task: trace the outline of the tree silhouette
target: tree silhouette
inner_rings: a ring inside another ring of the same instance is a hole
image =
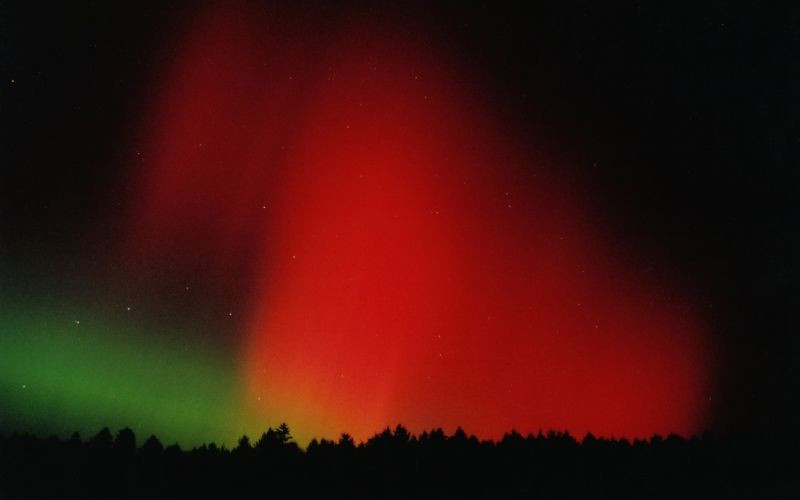
[[[482,441],[458,427],[451,436],[438,428],[416,436],[400,424],[357,444],[349,434],[342,434],[337,441],[313,438],[304,452],[292,441],[288,425],[283,424],[276,429],[267,429],[253,447],[245,434],[232,451],[212,443],[184,452],[176,443],[165,449],[156,436],[149,436],[136,453],[136,439],[132,429],[121,429],[114,438],[106,427],[84,444],[77,433],[63,441],[54,436],[43,439],[28,435],[0,435],[0,498],[200,498],[219,497],[255,498],[262,497],[295,498],[576,498],[599,497],[628,498],[732,498],[793,497],[783,493],[799,491],[794,448],[733,437],[723,439],[709,434],[687,440],[677,435],[655,436],[648,440],[607,439],[588,433],[580,442],[564,431],[524,435],[512,430],[499,441]]]
[[[238,446],[233,450],[238,453],[244,454],[248,453],[252,451],[252,446],[251,446],[249,437],[246,435],[242,435],[238,441]]]
[[[286,444],[292,439],[290,430],[288,425],[284,422],[279,425],[277,430],[275,431],[278,439],[281,444]]]
[[[155,435],[151,435],[144,443],[142,446],[141,451],[142,454],[148,457],[152,457],[160,455],[163,452],[164,448],[162,444]]]
[[[350,449],[355,448],[355,444],[353,439],[350,435],[346,433],[342,433],[340,437],[338,442],[338,446],[345,449]]]
[[[96,449],[105,451],[111,449],[113,445],[114,439],[108,427],[104,427],[93,437],[91,441],[91,445]]]
[[[119,453],[130,456],[134,455],[136,451],[136,438],[134,433],[131,429],[126,427],[127,428],[121,429],[117,434],[114,443],[114,449]]]

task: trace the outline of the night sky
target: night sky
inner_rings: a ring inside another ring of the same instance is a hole
[[[525,433],[551,429],[608,436],[647,437],[655,433],[748,432],[785,433],[798,416],[789,409],[798,395],[798,192],[800,11],[710,3],[699,10],[649,5],[496,6],[457,2],[432,7],[420,4],[217,2],[141,6],[140,2],[108,6],[3,5],[0,14],[0,165],[0,430],[66,434],[127,426],[189,445],[211,440],[228,443],[286,420],[301,443],[347,431],[360,439],[401,422],[415,432],[441,426],[495,439],[513,428]]]

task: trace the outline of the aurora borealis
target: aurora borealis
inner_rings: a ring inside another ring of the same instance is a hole
[[[168,341],[150,342],[140,332],[132,331],[129,323],[116,324],[99,313],[82,312],[92,320],[73,320],[76,311],[33,311],[29,308],[11,308],[6,302],[3,313],[4,334],[0,339],[0,350],[3,354],[0,382],[4,397],[3,422],[21,428],[45,429],[67,435],[78,429],[88,434],[106,426],[122,427],[129,425],[143,433],[157,433],[186,444],[223,439],[233,441],[231,430],[242,428],[242,416],[230,411],[236,402],[237,384],[234,367],[223,359],[195,346],[190,349]]]
[[[599,203],[601,190],[574,178],[578,155],[560,154],[544,143],[555,133],[534,120],[525,121],[500,102],[494,75],[425,22],[414,22],[392,10],[349,8],[335,16],[313,9],[227,1],[190,9],[166,26],[117,133],[94,205],[102,207],[68,257],[48,254],[35,279],[15,277],[0,293],[0,427],[66,434],[125,426],[189,446],[205,441],[233,444],[238,436],[288,421],[298,442],[348,432],[360,439],[400,422],[414,432],[441,426],[449,433],[459,426],[481,437],[496,438],[513,428],[525,433],[551,429],[611,436],[646,437],[656,433],[698,434],[713,424],[722,371],[719,317],[690,271],[629,238],[615,225],[612,204]],[[662,246],[667,254],[681,237],[664,230]],[[26,269],[27,260],[8,254],[2,265]],[[544,117],[555,104],[543,98],[534,107]]]

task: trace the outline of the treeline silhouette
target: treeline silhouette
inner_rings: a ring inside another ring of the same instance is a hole
[[[589,434],[579,441],[567,433],[553,432],[525,436],[513,431],[497,441],[481,440],[458,429],[451,436],[439,429],[414,435],[399,425],[358,444],[346,433],[337,440],[313,439],[304,451],[293,441],[288,425],[268,429],[254,442],[244,435],[232,450],[212,443],[184,451],[176,444],[165,446],[153,435],[139,445],[135,433],[126,427],[114,435],[107,427],[85,442],[76,432],[70,439],[42,438],[27,434],[0,435],[0,499],[56,498],[192,498],[682,498],[757,498],[797,495],[797,453],[756,441],[733,437],[719,438],[709,433],[688,439],[673,435],[646,440],[602,439]]]

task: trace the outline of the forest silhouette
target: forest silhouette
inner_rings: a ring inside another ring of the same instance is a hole
[[[588,434],[579,441],[568,433],[554,432],[522,435],[513,430],[497,441],[481,440],[459,428],[450,436],[440,428],[414,435],[401,425],[386,430],[359,444],[345,433],[337,440],[313,439],[304,450],[292,438],[289,426],[283,423],[276,429],[270,428],[254,441],[243,435],[233,449],[210,443],[185,451],[176,444],[165,446],[153,435],[140,444],[131,428],[112,433],[107,427],[86,441],[76,433],[67,439],[41,438],[28,434],[0,435],[0,499],[54,498],[526,498],[756,498],[779,497],[798,492],[794,453],[783,445],[733,436],[717,437],[707,432],[700,437],[654,436],[648,440],[604,439]]]

